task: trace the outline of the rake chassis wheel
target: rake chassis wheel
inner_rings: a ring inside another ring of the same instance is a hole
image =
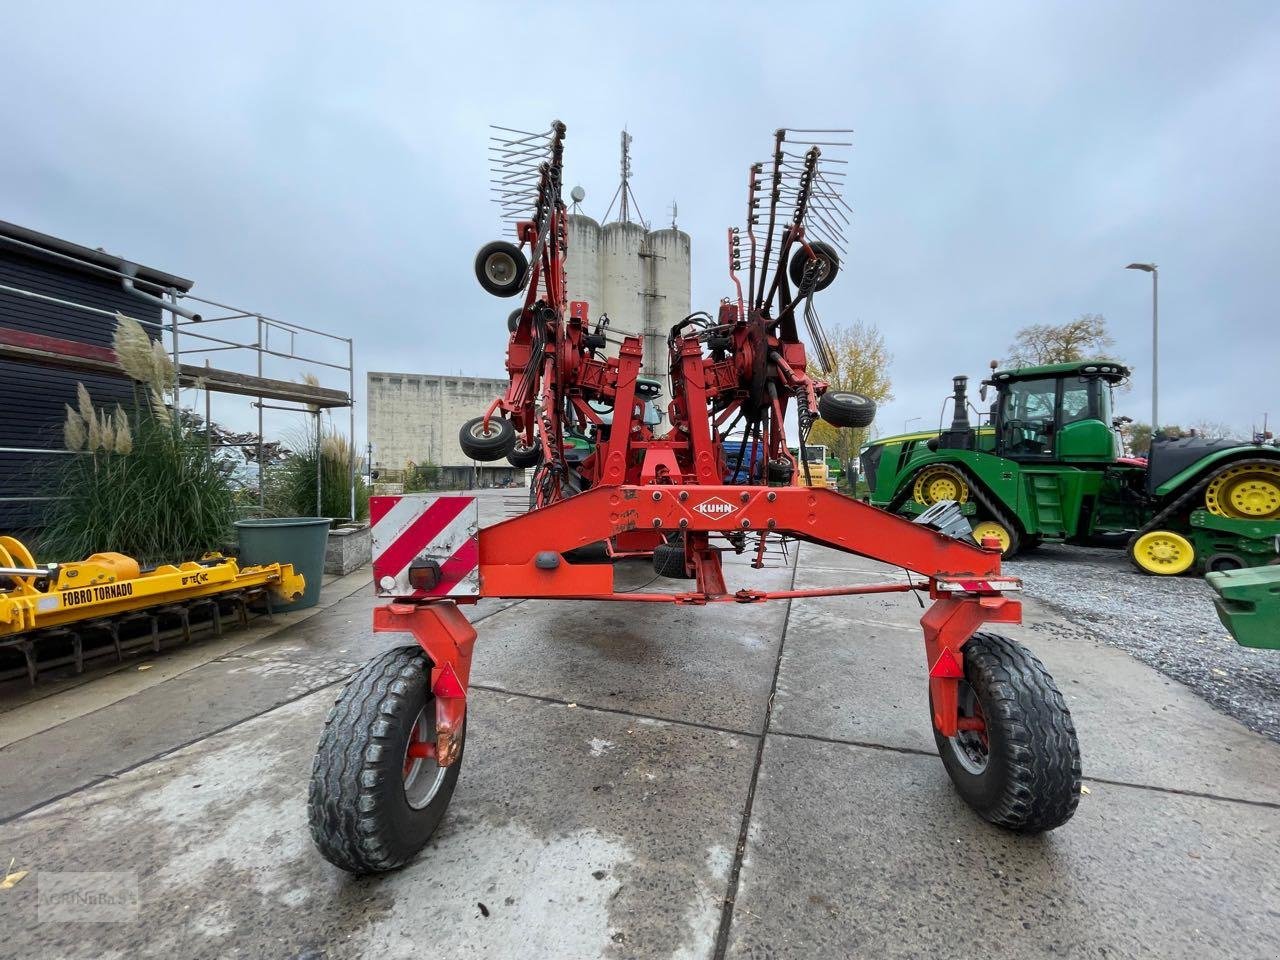
[[[1039,659],[1019,644],[1000,635],[976,632],[964,647],[964,678],[960,683],[959,699],[961,728],[953,738],[934,731],[940,757],[959,795],[983,818],[996,825],[1019,833],[1040,833],[1064,824],[1075,813],[1080,793],[1081,766],[1078,743],[1070,713],[1058,688]]]
[[[328,716],[315,758],[308,796],[309,823],[313,839],[323,856],[337,867],[356,874],[384,872],[405,865],[424,847],[445,814],[459,776],[465,744],[465,725],[459,739],[457,757],[449,767],[441,767],[430,754],[434,747],[434,699],[427,687],[428,661],[417,644],[393,649],[369,661],[347,683]]]

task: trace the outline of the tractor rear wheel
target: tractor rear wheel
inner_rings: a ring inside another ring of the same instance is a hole
[[[1080,795],[1081,767],[1078,742],[1070,712],[1051,676],[1036,656],[1012,639],[989,633],[976,633],[963,647],[965,678],[960,681],[960,715],[970,726],[949,739],[934,731],[940,757],[960,797],[983,818],[998,826],[1020,833],[1040,833],[1062,825],[1074,815]]]
[[[1204,500],[1206,509],[1213,514],[1234,519],[1263,520],[1280,519],[1280,463],[1274,464],[1254,462],[1227,467],[1214,476],[1205,490]]]
[[[1148,574],[1175,576],[1183,573],[1192,568],[1195,562],[1195,551],[1192,543],[1180,534],[1167,530],[1152,530],[1137,538],[1130,548],[1130,557],[1139,569]]]
[[[955,468],[943,464],[923,468],[915,477],[912,489],[913,499],[918,503],[925,506],[931,506],[940,501],[947,500],[963,503],[968,501],[970,493],[967,479]]]
[[[459,776],[465,747],[465,722],[459,734],[458,757],[449,767],[440,767],[433,758],[410,756],[411,745],[435,742],[435,702],[428,688],[430,663],[418,645],[394,648],[373,659],[349,680],[328,715],[314,761],[308,796],[308,812],[312,838],[326,860],[355,875],[382,872],[403,866],[422,849],[444,816]]]

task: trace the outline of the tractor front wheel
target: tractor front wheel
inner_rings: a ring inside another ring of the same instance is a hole
[[[1021,549],[1021,539],[1017,529],[1011,525],[995,520],[988,519],[975,524],[973,528],[973,537],[981,545],[986,537],[992,537],[1000,544],[1001,556],[1005,560],[1016,555]]]
[[[961,729],[955,737],[945,737],[934,730],[940,757],[958,793],[981,817],[998,826],[1020,833],[1040,833],[1060,826],[1072,817],[1078,804],[1081,781],[1080,749],[1070,713],[1051,676],[1036,656],[1012,639],[988,633],[976,633],[963,647],[965,678],[958,683]]]
[[[314,760],[308,798],[310,829],[314,842],[327,861],[353,874],[371,874],[395,869],[409,862],[425,845],[444,815],[459,777],[465,743],[465,722],[457,737],[458,754],[451,766],[441,768],[430,754],[436,738],[434,697],[428,690],[430,664],[420,647],[413,645],[392,649],[370,661],[347,682],[329,715]]]
[[[1190,570],[1195,562],[1195,549],[1191,542],[1180,534],[1167,530],[1153,530],[1142,535],[1135,540],[1130,548],[1130,557],[1139,569],[1148,574],[1175,576]]]

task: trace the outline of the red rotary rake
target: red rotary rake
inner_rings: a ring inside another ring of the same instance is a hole
[[[349,681],[329,717],[316,755],[309,800],[312,835],[326,859],[354,873],[378,872],[404,865],[426,844],[450,801],[465,748],[467,689],[475,631],[457,606],[483,597],[580,599],[696,605],[921,590],[933,601],[921,620],[932,721],[942,762],[961,796],[986,820],[1015,831],[1036,834],[1071,818],[1080,792],[1080,760],[1074,728],[1063,698],[1040,662],[1021,645],[978,629],[988,623],[1020,623],[1019,582],[1000,573],[999,550],[975,545],[961,516],[943,507],[911,522],[829,490],[799,485],[806,435],[818,416],[838,427],[867,427],[875,413],[871,400],[812,378],[796,318],[803,317],[820,366],[827,370],[830,356],[812,302],[836,277],[847,212],[828,150],[847,144],[811,140],[837,132],[777,130],[771,162],[749,168],[746,293],[742,288],[742,235],[729,232],[730,276],[738,293],[711,314],[692,313],[669,331],[670,428],[656,434],[646,422],[639,337],[623,337],[616,357],[606,355],[606,317],[591,325],[586,303],[568,300],[565,268],[568,234],[561,179],[565,126],[557,121],[544,135],[503,131],[495,151],[499,201],[515,221],[516,243],[494,242],[481,249],[475,265],[481,286],[500,297],[524,296],[509,324],[508,390],[461,430],[460,443],[468,457],[535,468],[530,512],[481,530],[470,498],[384,498],[373,505],[377,589],[388,602],[374,611],[374,630],[411,634],[416,643],[376,657]],[[771,591],[727,587],[720,554],[750,552],[758,568],[770,546],[790,540],[819,544],[901,567],[924,578],[918,583]],[[695,581],[691,590],[672,593],[615,593],[611,555],[651,554],[658,574]],[[786,420],[793,400],[800,459],[788,450]],[[751,457],[748,485],[731,485],[745,457]],[[588,455],[576,458],[570,434],[589,439]],[[726,437],[740,422],[743,440],[726,449]]]

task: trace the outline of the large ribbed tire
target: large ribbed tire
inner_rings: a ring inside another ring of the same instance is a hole
[[[685,550],[682,542],[663,543],[656,546],[652,558],[654,571],[659,576],[675,579],[693,579],[692,575],[687,572],[685,561]]]
[[[329,714],[315,756],[308,798],[311,836],[323,856],[335,866],[358,875],[394,870],[410,861],[428,841],[446,811],[459,775],[465,746],[465,722],[455,763],[446,768],[436,768],[433,761],[407,761],[409,738],[422,739],[419,717],[427,719],[434,734],[434,699],[428,690],[429,662],[418,645],[395,648],[371,660],[348,681]]]
[[[961,716],[975,716],[975,704],[986,723],[985,744],[981,734],[963,731],[954,739],[934,732],[941,759],[959,794],[983,819],[1011,831],[1030,834],[1048,831],[1070,820],[1076,809],[1080,795],[1081,767],[1078,743],[1070,713],[1051,676],[1036,656],[1015,641],[990,633],[975,633],[963,648],[965,680],[960,682]]]

